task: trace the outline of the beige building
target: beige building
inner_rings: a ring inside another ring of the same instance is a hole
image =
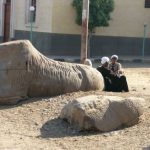
[[[76,14],[74,9],[72,6],[72,0],[0,0],[0,8],[1,13],[0,18],[0,34],[1,40],[6,41],[12,39],[31,39],[31,32],[32,34],[32,39],[34,46],[38,48],[42,52],[49,55],[73,55],[80,56],[80,42],[81,26],[78,26],[75,22],[75,18]],[[145,55],[150,55],[149,46],[150,42],[149,37],[150,39],[149,27],[150,29],[150,8],[145,8],[145,2],[150,1],[150,0],[115,0],[115,10],[111,15],[112,19],[109,27],[100,27],[96,28],[95,32],[96,31],[91,40],[91,50],[90,54],[92,57],[102,55],[110,55],[114,53],[121,55],[142,55],[142,47],[144,31],[144,23],[147,27],[146,30],[147,38],[145,42]],[[34,5],[35,10],[30,12],[30,6]],[[6,21],[10,19],[9,24],[6,28]],[[6,13],[5,9],[9,9],[10,15]],[[31,25],[31,12],[32,14],[33,23]],[[10,5],[10,9],[8,6],[5,5]],[[149,7],[149,5],[146,6]]]

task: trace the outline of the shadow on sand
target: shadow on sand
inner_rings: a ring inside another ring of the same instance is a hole
[[[58,118],[56,118],[51,120],[50,120],[44,124],[40,130],[41,132],[41,137],[44,138],[59,138],[66,137],[81,136],[93,135],[100,134],[100,132],[92,131],[84,131],[74,130],[73,127],[70,126],[70,124],[63,120]]]
[[[15,104],[12,103],[12,104],[7,103],[9,104],[1,104],[0,106],[0,110],[9,109],[11,109],[17,107],[23,106],[23,105],[32,103],[40,101],[44,101],[44,100],[53,98],[56,96],[52,97],[44,97],[30,98],[23,99],[19,101]]]
[[[150,146],[146,147],[144,147],[143,150],[150,150]]]

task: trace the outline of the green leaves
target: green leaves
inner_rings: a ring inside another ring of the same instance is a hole
[[[110,14],[114,9],[114,0],[90,0],[90,4],[89,21],[89,31],[91,32],[93,31],[95,27],[106,26],[110,25],[109,24],[109,20],[111,19]],[[76,10],[77,15],[76,18],[76,22],[78,25],[82,25],[82,7],[83,1],[81,0],[73,0],[73,6]]]

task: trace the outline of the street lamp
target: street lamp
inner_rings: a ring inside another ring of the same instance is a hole
[[[31,43],[32,41],[33,36],[32,38],[33,27],[33,12],[35,11],[35,7],[34,6],[30,6],[30,39]]]

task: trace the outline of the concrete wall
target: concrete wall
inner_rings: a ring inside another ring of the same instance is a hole
[[[78,26],[75,22],[76,13],[73,7],[72,6],[72,0],[54,0],[53,3],[53,11],[52,15],[53,13],[52,27],[52,31],[53,33],[70,34],[80,34],[81,32],[81,26]]]
[[[144,7],[145,0],[115,0],[115,9],[111,16],[113,18],[110,22],[110,26],[108,27],[100,27],[96,29],[96,35],[113,36],[132,37],[142,37],[143,35],[143,27],[144,23],[147,23],[150,28],[150,19],[149,15],[150,13],[150,9]],[[53,17],[53,22],[52,20],[53,26],[53,33],[75,34],[80,34],[81,32],[81,27],[75,24],[75,18],[76,14],[71,4],[73,0],[55,0],[53,6]],[[150,37],[150,34],[147,35]]]
[[[42,0],[37,0],[37,7],[36,21],[33,26],[33,31],[40,32],[52,32],[52,7],[53,9],[52,5],[53,1],[52,0],[48,0],[40,1]],[[27,5],[28,0],[16,0],[16,15],[15,15],[17,19],[16,20],[15,30],[31,31],[30,30],[30,23],[27,23],[26,19],[27,15],[28,8]]]
[[[109,27],[104,27],[96,28],[96,32],[91,41],[91,56],[106,55],[110,55],[114,53],[120,55],[142,55],[142,43],[143,37],[144,23],[147,23],[148,29],[147,36],[149,37],[146,41],[145,52],[146,55],[150,55],[149,48],[150,42],[150,35],[149,31],[150,25],[150,18],[149,16],[150,12],[150,8],[144,8],[144,4],[145,0],[115,0],[115,10],[111,15],[112,19]],[[45,54],[52,55],[73,55],[80,56],[80,42],[81,26],[76,25],[75,20],[76,13],[72,6],[72,0],[45,0],[43,1],[37,1],[37,20],[34,26],[33,41],[34,46],[38,49]],[[30,35],[30,24],[25,24],[25,6],[26,0],[16,0],[17,2],[16,6],[17,12],[16,16],[17,20],[15,31],[15,39],[29,39]]]
[[[144,8],[145,0],[115,0],[115,9],[113,13],[112,14],[112,19],[110,22],[110,26],[108,27],[103,28],[103,27],[96,30],[96,34],[98,35],[113,36],[132,37],[143,37],[143,29],[144,23],[148,23],[147,24],[150,29],[150,21],[149,16],[150,12],[150,8]],[[148,36],[150,37],[150,35],[148,32]]]

